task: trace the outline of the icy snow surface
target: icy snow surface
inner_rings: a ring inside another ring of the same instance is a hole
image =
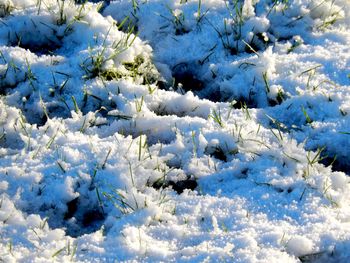
[[[346,0],[246,0],[242,1],[208,0],[119,0],[94,3],[76,0],[0,0],[0,261],[5,262],[336,262],[350,262],[350,2]]]

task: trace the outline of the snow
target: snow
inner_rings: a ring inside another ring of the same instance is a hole
[[[346,0],[298,0],[280,1],[258,0],[231,1],[215,0],[200,1],[118,0],[97,3],[68,0],[0,0],[0,260],[6,262],[265,262],[348,262],[350,258],[350,173],[350,77],[350,3]]]

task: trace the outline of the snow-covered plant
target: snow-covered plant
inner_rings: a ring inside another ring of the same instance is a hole
[[[224,127],[224,123],[222,118],[220,109],[218,109],[218,111],[214,109],[212,110],[212,114],[208,116],[211,118],[212,118],[215,123],[216,123],[222,128]]]
[[[175,35],[180,35],[185,34],[189,32],[189,29],[186,27],[185,14],[179,9],[172,10],[168,5],[167,8],[171,16],[170,18],[161,14],[159,14],[160,16],[168,21],[172,24],[175,29]]]

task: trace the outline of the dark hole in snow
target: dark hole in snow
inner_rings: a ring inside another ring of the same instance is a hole
[[[273,99],[269,98],[268,97],[268,102],[269,106],[273,107],[281,104],[288,98],[283,92],[278,92],[277,96],[274,98]]]
[[[193,179],[186,179],[188,180],[183,180],[175,182],[171,181],[169,181],[169,185],[179,194],[180,194],[186,189],[194,190],[198,185],[197,181]]]
[[[283,102],[283,101],[284,100],[279,97],[278,96],[275,100],[271,99],[268,100],[269,106],[273,107],[279,105]]]
[[[175,30],[175,35],[182,35],[186,34],[190,32],[190,30],[184,27],[176,27]]]
[[[226,101],[223,97],[219,90],[217,89],[213,89],[207,94],[209,95],[203,96],[207,99],[213,102],[221,102]]]
[[[212,88],[207,86],[204,81],[199,76],[198,68],[201,67],[200,63],[191,61],[193,62],[185,62],[179,63],[172,67],[172,71],[173,83],[167,83],[162,81],[158,81],[157,85],[159,89],[169,90],[169,88],[173,89],[179,93],[184,94],[189,91],[193,92],[197,96],[202,99],[206,99],[215,102],[222,101],[222,95],[218,89]]]
[[[246,107],[247,108],[257,108],[257,102],[255,101],[253,96],[249,96],[249,98],[241,97],[234,99],[237,102],[233,104],[233,108],[237,109],[241,109]]]
[[[231,107],[235,109],[250,108],[258,108],[258,102],[259,98],[257,96],[256,91],[255,91],[251,88],[248,93],[247,95],[238,95],[238,96],[229,92],[220,92],[220,87],[217,88],[212,90],[216,93],[212,94],[214,95],[210,94],[211,100],[215,102],[229,102]]]
[[[162,81],[158,81],[157,85],[159,89],[169,90],[169,86],[173,86],[171,88],[179,93],[184,94],[189,91],[191,91],[197,96],[202,99],[206,99],[215,102],[225,102],[229,101],[236,100],[235,108],[242,108],[244,104],[249,108],[257,108],[257,99],[255,95],[254,91],[250,91],[248,98],[242,97],[236,98],[232,97],[232,94],[224,94],[221,92],[219,87],[213,87],[213,85],[207,84],[211,80],[205,81],[199,77],[200,73],[198,69],[203,66],[198,62],[192,61],[190,62],[185,62],[179,63],[172,67],[173,83],[167,83]],[[217,77],[214,73],[211,79],[215,79]]]
[[[51,43],[47,45],[38,46],[32,45],[21,45],[20,47],[27,49],[28,49],[33,53],[40,56],[41,55],[55,54],[53,53],[60,48],[60,47],[61,46],[54,42]]]
[[[39,113],[35,113],[35,112],[28,110],[26,110],[22,113],[24,113],[25,117],[28,122],[28,123],[33,124],[37,124],[37,126],[44,126],[47,121],[47,117],[44,113],[41,117]]]
[[[87,212],[83,214],[82,225],[85,227],[89,227],[95,229],[95,230],[100,229],[105,218],[105,216],[99,209],[95,209],[93,210],[87,211]]]
[[[94,210],[89,210],[83,213],[84,214],[79,214],[79,212],[77,212],[75,217],[73,218],[77,219],[73,222],[70,222],[69,218],[67,221],[63,223],[63,226],[66,230],[66,234],[72,237],[77,237],[86,234],[92,233],[97,231],[101,229],[103,225],[105,218],[105,214],[103,213],[98,209],[92,209]]]
[[[185,62],[181,63],[179,63],[176,65],[172,67],[172,73],[174,80],[174,88],[176,89],[180,89],[184,91],[190,91],[190,90],[194,92],[204,89],[204,83],[196,76],[195,69],[198,65],[194,62],[189,63]]]
[[[183,89],[185,91],[199,91],[203,89],[205,87],[204,86],[203,82],[198,79],[197,78],[196,76],[189,72],[184,72],[180,73],[176,73],[172,76],[175,78],[175,87]]]
[[[318,161],[326,166],[331,166],[333,172],[334,171],[343,172],[350,176],[350,161],[346,158],[340,158],[329,156],[326,155],[322,156],[321,155],[321,159],[322,160]]]
[[[229,149],[226,147],[222,148],[220,145],[208,145],[205,150],[205,153],[215,158],[224,162],[230,161],[229,160],[230,156],[234,155],[238,153],[238,149],[237,148]]]
[[[214,151],[212,151],[210,155],[215,158],[222,161],[227,162],[227,157],[224,151],[219,147],[215,147]]]
[[[258,52],[256,51],[262,50],[253,42],[251,42],[248,47],[248,45],[245,46],[245,50],[244,50],[245,52],[250,54],[253,53]]]
[[[235,174],[235,177],[239,179],[246,179],[248,177],[249,169],[247,168],[243,168],[239,173]]]
[[[45,125],[48,119],[47,118],[46,114],[41,112],[37,112],[32,109],[28,108],[29,109],[25,109],[22,111],[25,118],[30,124],[35,124],[39,127]],[[61,118],[65,119],[70,117],[71,115],[67,108],[61,105],[57,104],[51,104],[46,107],[46,112],[48,115],[50,119],[55,118]]]
[[[47,39],[47,42],[41,43],[30,42],[26,43],[27,42],[21,42],[20,38],[19,40],[12,41],[10,44],[12,46],[16,46],[29,50],[33,53],[39,56],[42,55],[53,55],[62,45],[60,42]]]
[[[157,86],[159,89],[166,90],[168,89],[167,83],[164,81],[158,81],[157,84]]]
[[[3,75],[0,75],[0,81],[1,79],[0,86],[0,95],[7,95],[9,90],[17,85],[19,83],[14,84],[16,85],[10,85],[12,86],[4,84],[2,82],[5,78],[7,76]]]
[[[333,255],[333,252],[329,254],[328,255],[327,251],[319,251],[321,252],[312,253],[300,256],[297,258],[303,263],[321,262],[337,262],[332,259]]]
[[[196,180],[192,178],[189,178],[185,180],[173,181],[169,181],[159,180],[153,183],[152,186],[153,188],[157,189],[170,187],[171,186],[173,190],[180,194],[186,189],[193,190],[198,186],[198,184]]]
[[[267,37],[267,40],[263,34],[264,33],[255,33],[253,37],[249,44],[249,47],[247,44],[245,47],[245,52],[250,53],[256,53],[254,52],[265,50],[269,44],[271,44],[270,40]]]
[[[47,106],[47,112],[50,118],[58,117],[65,118],[69,118],[71,115],[67,109],[68,108],[61,106],[63,105],[56,104],[52,104]]]
[[[288,193],[288,194],[292,192],[294,190],[290,188],[288,188],[286,189],[278,187],[273,188],[279,193]]]
[[[225,47],[227,48],[231,56],[232,55],[237,55],[238,53],[238,51],[236,47],[229,46]]]
[[[106,215],[103,209],[96,200],[92,200],[88,195],[84,197],[80,196],[66,203],[66,208],[55,203],[42,203],[39,208],[32,206],[26,207],[25,210],[28,214],[40,214],[43,218],[47,218],[47,222],[50,228],[55,229],[57,228],[65,230],[66,234],[72,237],[77,237],[98,231],[103,227]],[[38,196],[42,195],[43,191],[45,192],[45,186],[38,189]]]
[[[76,212],[78,208],[78,202],[79,198],[76,198],[72,200],[67,203],[67,211],[65,215],[64,214],[64,219],[69,219],[73,217]]]
[[[21,105],[23,115],[24,115],[26,120],[31,124],[36,124],[39,126],[45,125],[47,121],[47,116],[51,119],[56,117],[57,118],[61,118],[65,119],[71,116],[70,110],[65,102],[59,101],[59,97],[50,98],[45,98],[45,102],[43,101],[45,107],[41,106],[42,108],[39,110],[34,101],[39,99],[38,97],[29,95],[25,97],[27,101]]]
[[[105,219],[105,215],[101,209],[97,207],[86,207],[80,202],[80,198],[78,197],[66,203],[67,209],[62,222],[60,226],[56,221],[55,227],[62,227],[66,228],[66,232],[68,236],[77,237],[86,234],[94,232],[101,229]]]

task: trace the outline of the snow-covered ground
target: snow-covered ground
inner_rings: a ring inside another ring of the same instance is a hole
[[[84,4],[80,1],[58,0],[0,0],[0,261],[7,262],[280,262],[350,262],[350,2],[346,0],[246,0],[242,1],[208,0],[119,0]]]

